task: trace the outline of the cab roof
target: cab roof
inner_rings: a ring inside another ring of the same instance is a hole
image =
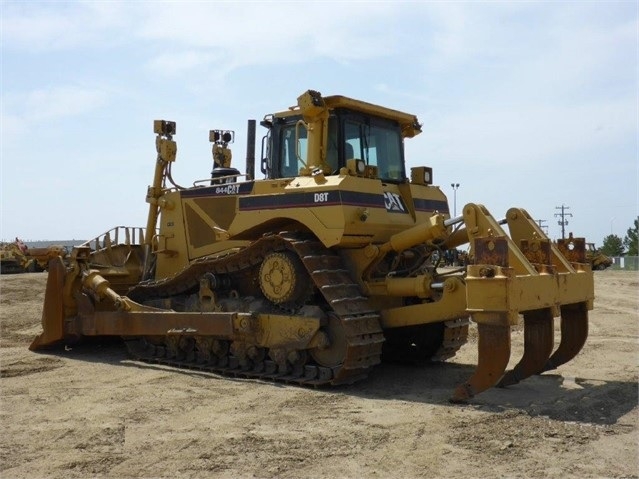
[[[369,115],[383,118],[395,121],[399,123],[403,136],[409,138],[421,133],[421,125],[415,115],[403,112],[378,105],[347,97],[338,95],[322,97],[327,109],[332,110],[343,108],[363,113]],[[272,116],[282,118],[301,114],[297,105],[289,108],[288,110],[276,113]]]

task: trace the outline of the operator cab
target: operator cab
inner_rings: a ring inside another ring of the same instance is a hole
[[[347,160],[354,159],[362,160],[365,165],[377,168],[377,178],[384,182],[395,183],[404,183],[406,179],[402,131],[399,123],[391,119],[379,117],[345,108],[335,108],[330,111],[326,124],[326,139],[322,144],[319,162],[324,175],[338,175],[341,168],[347,167]],[[279,117],[269,116],[261,124],[269,129],[263,140],[262,171],[268,179],[290,178],[300,176],[300,171],[308,165],[312,152],[308,151],[308,140],[307,129],[299,124],[303,116],[298,114]]]

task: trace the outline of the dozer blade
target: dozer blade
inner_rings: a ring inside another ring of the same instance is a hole
[[[42,322],[43,332],[33,340],[29,348],[33,351],[52,346],[64,339],[64,318],[63,289],[66,273],[66,269],[61,258],[57,257],[50,261],[48,268],[48,273],[42,317]]]
[[[458,386],[449,401],[456,403],[461,403],[466,401],[485,390],[496,385],[503,375],[508,364],[510,353],[510,325],[478,324],[478,365],[472,376],[467,382]]]
[[[552,370],[569,361],[575,357],[583,347],[588,335],[588,308],[586,303],[576,303],[576,304],[561,305],[561,339],[558,348],[547,361],[544,368],[541,372]]]
[[[543,371],[550,356],[554,345],[553,315],[552,310],[548,308],[524,312],[524,353],[521,359],[513,369],[507,372],[498,384],[498,387],[504,387],[516,384],[528,377]]]

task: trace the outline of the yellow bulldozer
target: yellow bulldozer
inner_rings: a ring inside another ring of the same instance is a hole
[[[600,249],[596,248],[594,243],[586,243],[586,260],[590,263],[593,270],[604,270],[611,266],[613,262],[612,258],[602,253]]]
[[[69,253],[67,247],[62,245],[50,245],[46,247],[31,247],[27,249],[27,256],[34,260],[35,264],[35,270],[40,272],[49,270],[48,269],[49,262],[53,259],[59,257],[65,262]]]
[[[451,217],[446,195],[433,183],[432,168],[422,165],[406,171],[404,141],[421,133],[422,126],[414,115],[342,96],[324,96],[310,89],[298,97],[296,106],[265,117],[261,124],[267,131],[262,141],[261,170],[265,179],[255,179],[255,120],[248,121],[246,174],[230,166],[234,131],[211,130],[213,165],[211,175],[184,188],[173,181],[172,170],[177,154],[175,122],[154,121],[157,156],[153,181],[146,194],[149,211],[146,227],[117,227],[74,249],[67,267],[60,259],[50,263],[42,322],[43,331],[31,344],[32,351],[77,342],[89,336],[122,337],[130,353],[138,360],[226,374],[317,386],[351,383],[366,377],[381,360],[440,361],[454,356],[467,339],[471,320],[478,326],[478,364],[472,376],[452,393],[451,402],[464,402],[490,387],[509,385],[564,364],[582,350],[594,297],[593,274],[585,259],[584,239],[576,239],[555,246],[525,210],[513,207],[498,221],[481,204],[466,204],[458,217]],[[511,326],[518,324],[523,315],[525,352],[515,367],[507,372],[511,345]],[[447,251],[468,247],[468,263],[460,268],[441,267]],[[554,352],[554,317],[561,317],[561,341]]]
[[[46,247],[37,247],[29,248],[21,239],[17,238],[11,243],[0,243],[0,274],[10,274],[30,272],[38,272],[47,271],[49,263],[51,259],[59,257],[66,261],[68,254],[67,248],[61,245],[50,245]]]
[[[37,271],[38,265],[36,261],[29,255],[27,246],[23,241],[16,237],[15,241],[10,243],[0,243],[0,274],[18,274],[28,272],[33,272]]]

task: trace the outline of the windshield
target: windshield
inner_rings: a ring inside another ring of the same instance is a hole
[[[377,166],[379,178],[383,180],[394,181],[403,181],[405,177],[404,166],[402,159],[402,142],[399,127],[392,122],[372,121],[365,119],[349,118],[344,121],[345,159],[353,158],[362,159],[368,165]]]
[[[399,182],[406,180],[403,159],[403,146],[401,132],[398,124],[393,121],[372,117],[348,110],[336,110],[329,116],[325,161],[330,174],[338,174],[340,168],[346,166],[347,159],[361,159],[368,165],[378,167],[378,176],[382,181]],[[277,126],[275,137],[277,155],[272,164],[272,177],[284,178],[297,176],[308,160],[307,147],[307,130],[303,127],[297,127],[298,143],[296,148],[296,123],[300,117],[293,117]]]

